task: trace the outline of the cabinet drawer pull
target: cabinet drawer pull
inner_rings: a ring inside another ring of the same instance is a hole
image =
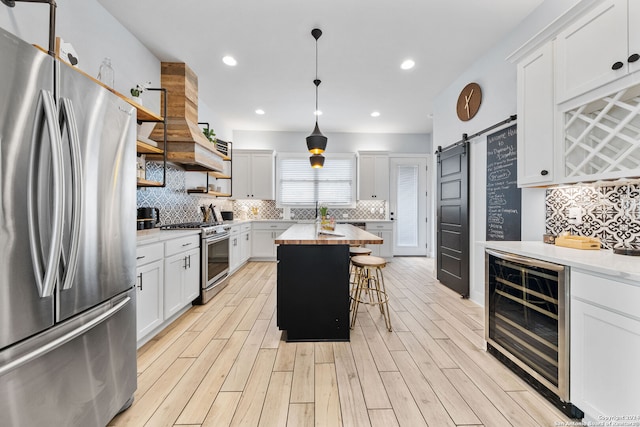
[[[614,63],[611,68],[613,69],[611,70],[618,70],[623,67],[624,64],[622,62],[618,61]]]
[[[636,53],[635,53],[628,57],[628,62],[631,63],[638,61],[640,58],[640,54]]]
[[[137,256],[137,258],[135,259],[139,260],[144,258],[147,256]]]
[[[192,242],[187,243],[181,245],[184,246],[182,247],[188,246],[192,244]]]
[[[547,170],[543,170],[540,172],[542,176],[544,176],[548,175],[549,172]]]

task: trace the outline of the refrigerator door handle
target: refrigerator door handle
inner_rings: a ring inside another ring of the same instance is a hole
[[[71,213],[72,217],[69,257],[62,282],[62,289],[70,289],[73,285],[78,261],[80,234],[81,227],[82,197],[83,192],[82,183],[82,177],[81,154],[77,122],[72,102],[68,99],[62,98],[60,104],[60,109],[59,120],[61,133],[65,124],[68,133],[71,157],[72,187]]]
[[[52,296],[56,284],[58,268],[62,247],[62,240],[64,197],[63,190],[64,186],[62,140],[59,125],[56,119],[56,108],[52,92],[41,89],[37,104],[31,146],[28,182],[27,212],[29,220],[29,241],[35,277],[40,297],[48,297]],[[44,255],[40,253],[40,237],[38,227],[40,223],[38,216],[36,183],[38,172],[38,160],[40,143],[43,137],[43,127],[46,122],[51,146],[52,168],[52,176],[53,212],[51,224],[51,240],[48,254]],[[43,267],[42,262],[46,256],[46,266]]]
[[[15,369],[52,351],[60,347],[66,343],[84,334],[91,329],[103,322],[117,313],[127,304],[131,301],[131,297],[127,296],[110,309],[79,327],[42,346],[31,352],[25,354],[0,367],[0,377]]]

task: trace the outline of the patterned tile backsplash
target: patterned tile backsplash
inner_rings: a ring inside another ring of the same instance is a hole
[[[624,183],[613,182],[608,184],[588,185],[580,185],[548,189],[546,193],[546,233],[557,235],[565,231],[578,235],[600,238],[603,247],[611,249],[614,245],[634,243],[640,245],[640,181],[631,181]],[[581,225],[572,224],[569,219],[569,208],[581,208]]]
[[[221,198],[201,197],[187,193],[185,184],[186,172],[171,165],[167,164],[166,188],[138,188],[137,193],[137,207],[149,206],[159,208],[161,224],[202,221],[202,217],[199,206],[213,204],[223,211],[234,211],[234,218],[261,219],[283,219],[284,209],[276,207],[276,202],[272,200],[242,200],[234,201]],[[366,219],[375,220],[386,219],[386,203],[382,201],[358,201],[355,209],[329,209],[329,215],[338,219]],[[146,162],[146,175],[149,180],[162,181],[162,164],[154,162]],[[315,208],[310,209],[291,209],[291,218],[298,220],[307,220],[315,218]]]

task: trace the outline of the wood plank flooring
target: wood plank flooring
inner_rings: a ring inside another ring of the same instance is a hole
[[[195,306],[138,351],[138,387],[133,405],[111,421],[110,426],[317,426],[321,427],[348,426],[539,426],[566,425],[570,420],[483,350],[483,309],[471,301],[462,299],[436,281],[431,258],[393,258],[384,270],[390,301],[393,332],[388,332],[377,308],[362,305],[349,343],[285,343],[276,325],[276,263],[250,262],[232,277],[228,286],[205,306]]]

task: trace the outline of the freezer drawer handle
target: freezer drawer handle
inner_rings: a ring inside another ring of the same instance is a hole
[[[131,297],[127,297],[110,309],[87,323],[39,348],[18,358],[7,364],[0,367],[0,377],[17,368],[50,352],[60,347],[70,341],[80,336],[117,313],[127,304],[131,301]]]
[[[34,271],[39,294],[41,298],[52,297],[56,281],[62,246],[62,239],[64,199],[64,183],[62,141],[59,124],[56,120],[56,109],[53,95],[49,91],[41,90],[37,105],[31,144],[28,183],[27,213],[29,220],[29,242]],[[51,148],[52,168],[52,187],[53,213],[51,223],[51,238],[48,254],[41,254],[41,247],[39,225],[41,221],[38,215],[36,198],[39,193],[36,189],[40,153],[38,148],[43,137],[43,126],[46,120]],[[42,265],[43,258],[46,258],[46,267]]]

